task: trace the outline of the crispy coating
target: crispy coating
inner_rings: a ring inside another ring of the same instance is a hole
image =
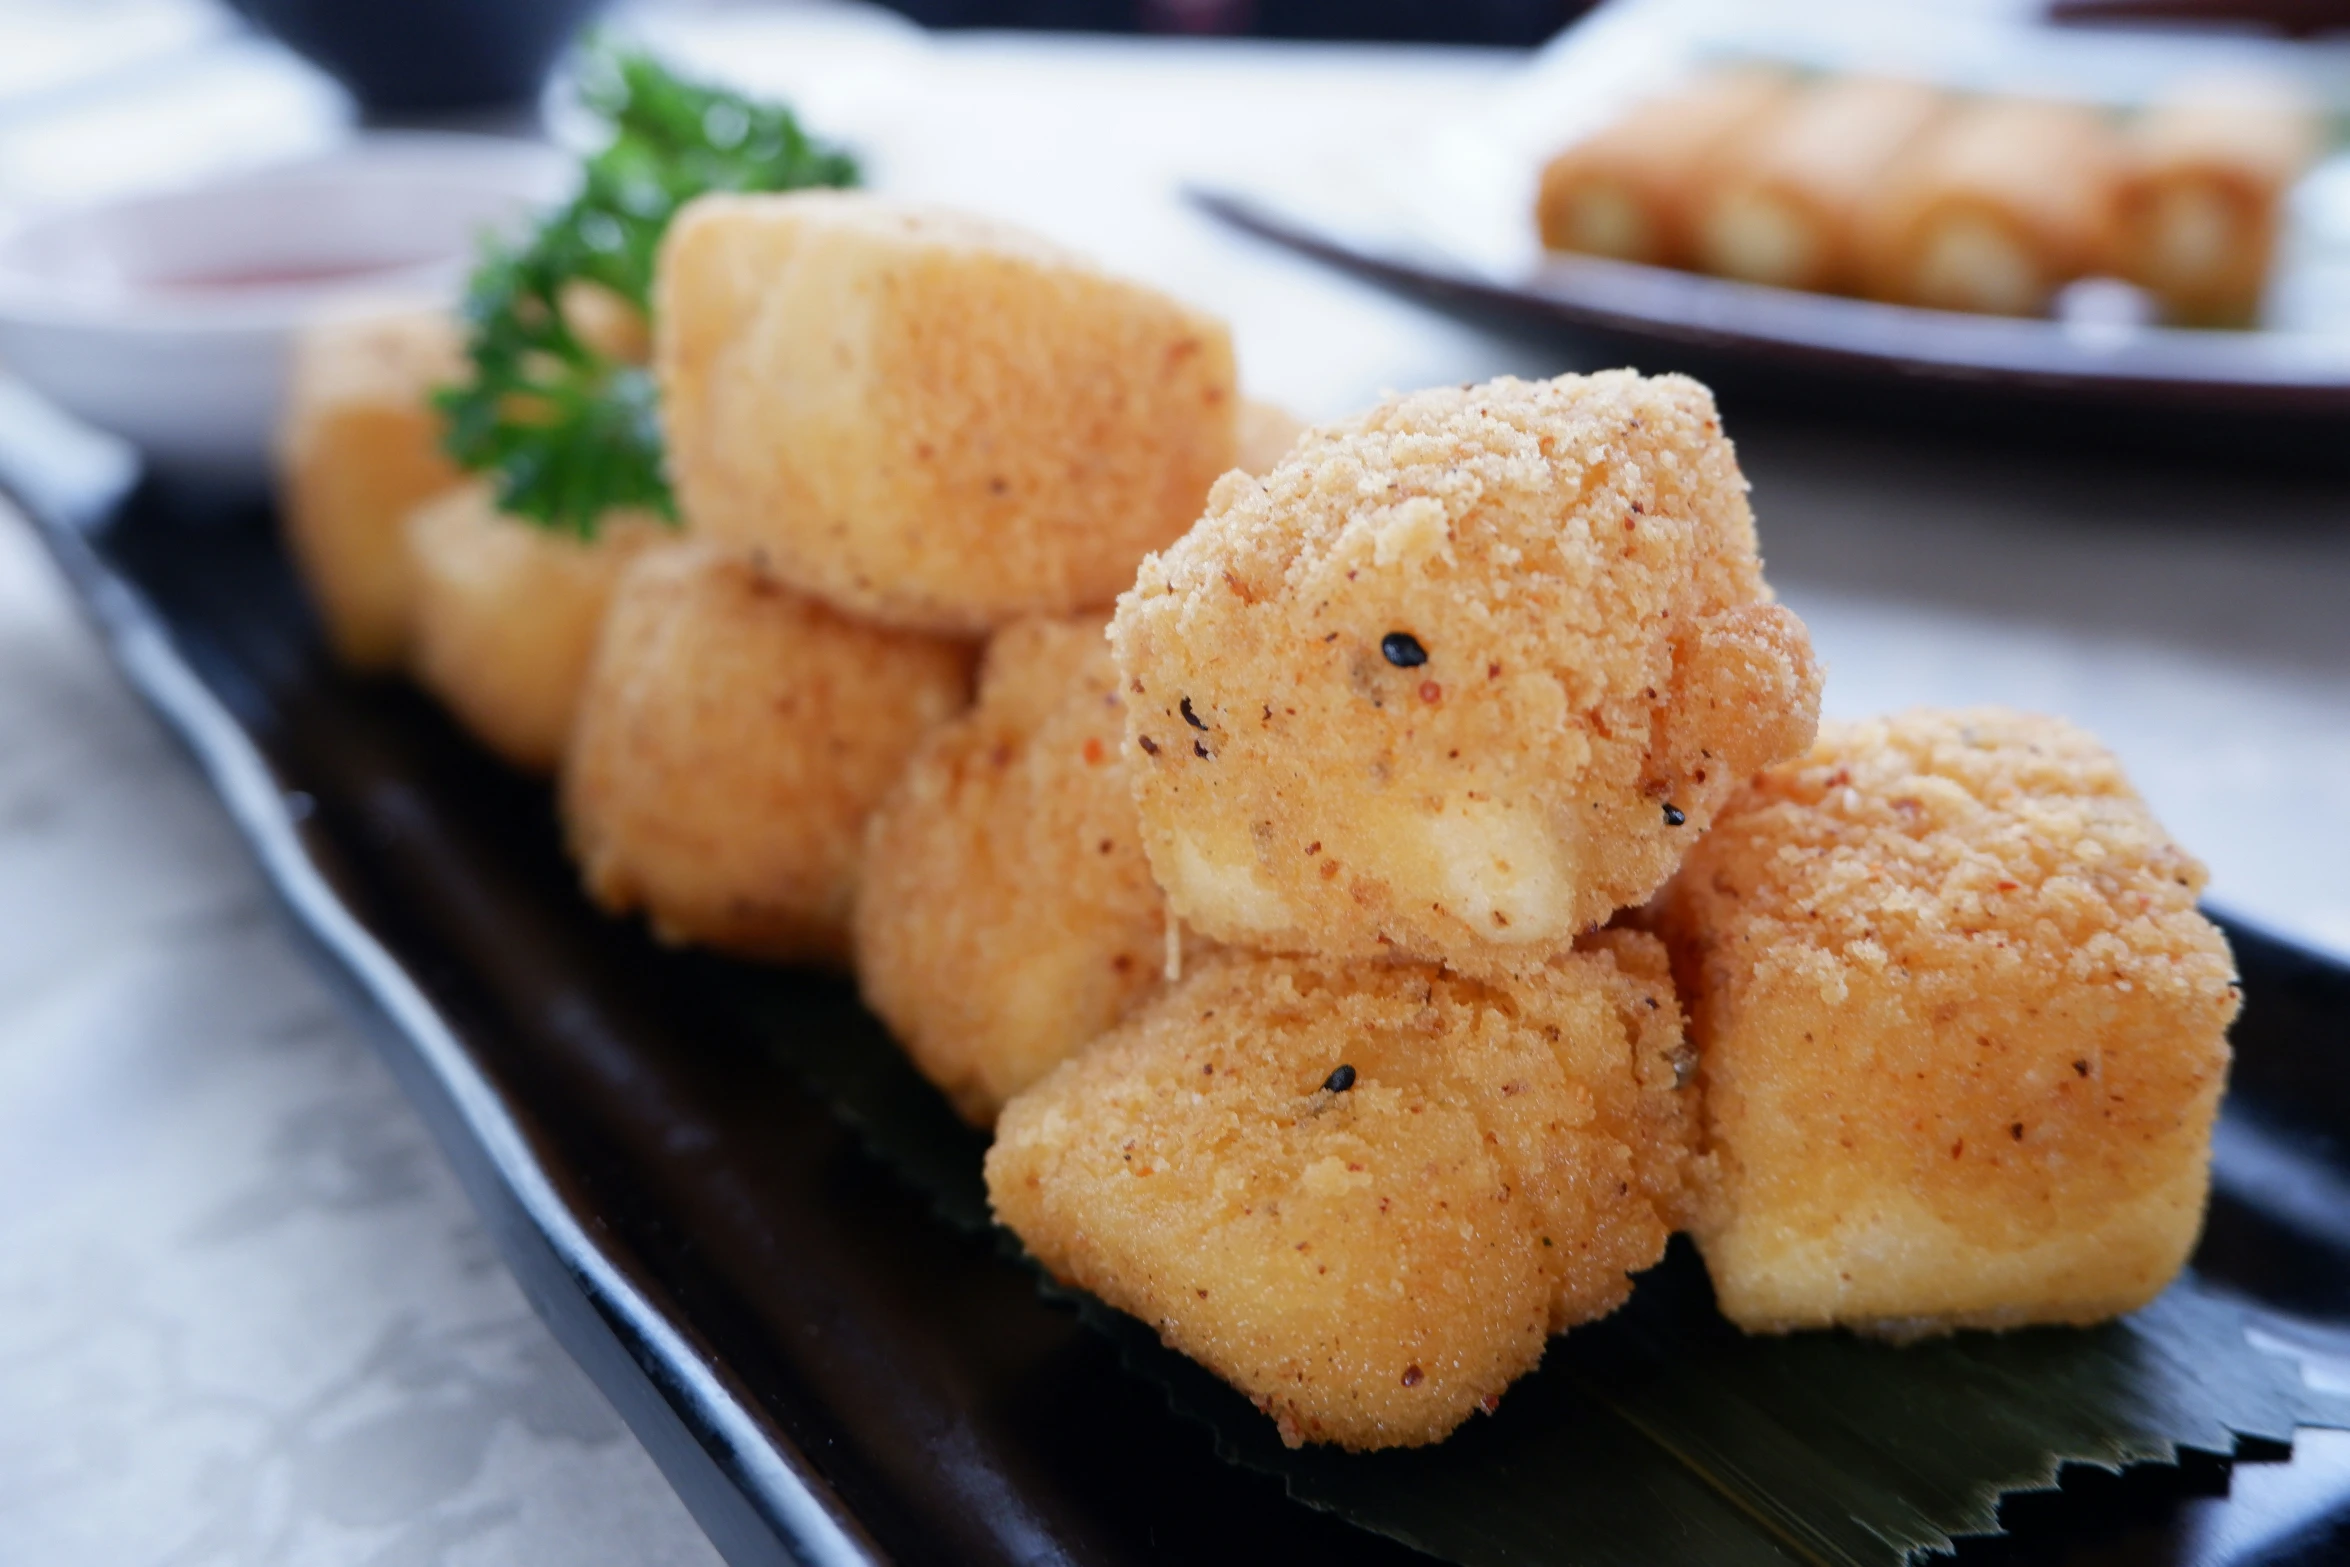
[[[704,196],[681,213],[664,242],[656,288],[656,358],[674,479],[693,530],[765,553],[783,579],[855,613],[913,630],[976,635],[1020,617],[1104,607],[1129,583],[1142,554],[1178,536],[1197,516],[1211,483],[1233,463],[1236,394],[1230,337],[1223,323],[1004,224],[855,193]]]
[[[929,735],[872,821],[855,924],[856,965],[865,998],[923,1070],[974,1124],[991,1125],[1004,1101],[1115,1024],[1164,982],[1166,907],[1143,854],[1122,743],[1122,709],[1100,617],[1016,622],[991,639],[975,709]]]
[[[1843,1324],[1902,1336],[1957,1327],[2096,1321],[2150,1301],[2181,1266],[2197,1235],[2207,1184],[2209,1135],[2229,1059],[2224,1033],[2239,1004],[2225,939],[2194,907],[2205,871],[2167,837],[2101,745],[2058,720],[1984,708],[1826,726],[1808,757],[1767,771],[1727,807],[1653,912],[1673,946],[1707,1090],[1707,1192],[1696,1231],[1725,1314],[1751,1331]]]
[[[407,515],[427,499],[459,486],[464,476],[440,450],[443,421],[428,401],[435,388],[457,382],[466,370],[458,325],[442,310],[378,310],[320,318],[296,333],[289,374],[287,411],[276,442],[282,513],[288,543],[338,657],[356,669],[396,668],[408,649],[414,592],[404,528]]]
[[[1178,915],[1217,940],[1346,955],[1406,954],[1482,970],[1542,955],[1661,886],[1723,799],[1755,768],[1801,751],[1815,728],[1818,676],[1802,623],[1769,600],[1742,480],[1707,391],[1690,380],[1614,373],[1419,393],[1312,431],[1264,481],[1228,475],[1194,531],[1146,566],[1112,621],[1147,853]]]
[[[475,736],[514,765],[535,772],[553,772],[560,759],[611,588],[622,566],[637,553],[666,539],[670,532],[653,518],[617,513],[606,518],[592,544],[499,512],[487,485],[472,482],[417,509],[405,529],[414,588],[412,672]]]
[[[1006,1107],[986,1167],[994,1210],[1049,1270],[1155,1327],[1169,1345],[1217,1371],[1278,1422],[1283,1439],[1365,1449],[1435,1442],[1538,1362],[1549,1334],[1612,1311],[1629,1294],[1629,1274],[1655,1263],[1680,1216],[1695,1115],[1680,1077],[1681,1025],[1662,948],[1645,936],[1613,931],[1507,983],[1487,984],[1425,965],[1362,963],[1223,952]],[[1326,1086],[1341,1066],[1354,1074],[1342,1092]]]
[[[954,715],[968,700],[970,653],[963,644],[855,622],[766,576],[755,562],[708,543],[691,542],[641,556],[620,576],[599,637],[563,768],[562,804],[568,835],[591,897],[614,913],[642,907],[658,937],[768,959],[845,960],[866,819],[925,735]]]

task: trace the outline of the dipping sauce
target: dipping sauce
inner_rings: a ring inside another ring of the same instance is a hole
[[[424,267],[451,258],[419,254],[359,261],[268,265],[137,278],[132,286],[147,292],[175,295],[214,295],[244,291],[326,287]]]

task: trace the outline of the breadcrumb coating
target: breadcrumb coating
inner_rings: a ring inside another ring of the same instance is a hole
[[[656,362],[673,476],[691,529],[765,554],[783,579],[854,613],[912,630],[976,636],[1022,616],[1106,607],[1131,581],[1139,559],[1191,525],[1216,477],[1232,466],[1237,395],[1230,335],[1222,322],[1006,224],[859,192],[703,196],[681,212],[665,239],[655,288]]]
[[[1638,933],[1610,932],[1504,983],[1481,982],[1432,967],[1222,952],[1006,1107],[985,1168],[996,1213],[1051,1272],[1154,1326],[1170,1346],[1215,1370],[1275,1419],[1285,1441],[1368,1449],[1436,1442],[1538,1362],[1549,1334],[1613,1311],[1680,1221],[1695,1117],[1664,950]]]
[[[1112,622],[1147,852],[1177,914],[1217,940],[1343,955],[1410,955],[1479,970],[1535,959],[1660,886],[1730,792],[1753,771],[1810,743],[1820,677],[1801,621],[1769,600],[1742,480],[1707,390],[1687,379],[1620,372],[1422,392],[1310,432],[1264,480],[1228,474],[1193,532],[1146,564]]]
[[[650,515],[618,512],[606,515],[592,543],[499,512],[488,485],[476,481],[449,492],[412,513],[405,528],[413,590],[412,672],[477,738],[515,766],[540,774],[554,771],[562,756],[613,583],[633,556],[674,539],[672,531]]]
[[[371,308],[312,321],[296,333],[291,353],[286,413],[277,437],[276,456],[286,540],[339,659],[358,669],[397,668],[408,651],[415,592],[405,531],[406,517],[425,501],[459,486],[465,476],[441,450],[443,420],[429,401],[434,389],[456,383],[468,373],[459,326],[445,310]]]
[[[867,1003],[889,1026],[919,1066],[975,1124],[991,1124],[1004,1101],[1109,1028],[1163,983],[1168,913],[1144,856],[1125,760],[1117,677],[1097,616],[1016,622],[989,642],[977,706],[928,737],[871,823],[855,924],[856,965]]]
[[[769,578],[754,561],[705,543],[686,543],[640,558],[623,574],[612,597],[565,760],[561,807],[589,894],[608,911],[643,909],[657,936],[777,960],[844,960],[866,820],[924,736],[957,713],[968,699],[970,652],[966,645],[855,622]]]
[[[2063,721],[1990,708],[1827,725],[1808,757],[1768,770],[1728,806],[1651,913],[1674,950],[1707,1091],[1706,1194],[1696,1232],[1725,1314],[1751,1331],[1843,1324],[1903,1336],[1955,1327],[2098,1321],[2150,1301],[2176,1273],[2194,1243],[2207,1191],[2210,1130],[2229,1061],[2225,1032],[2239,1001],[2225,938],[2195,907],[2205,870],[2168,838],[2102,745]]]

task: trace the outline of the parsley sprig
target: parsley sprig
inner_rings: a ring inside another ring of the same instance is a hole
[[[849,154],[810,138],[787,109],[679,78],[644,53],[599,46],[589,50],[579,81],[581,101],[609,129],[609,142],[585,163],[580,191],[519,247],[492,247],[474,274],[464,304],[472,379],[435,399],[448,421],[445,447],[461,466],[491,476],[501,510],[586,538],[607,509],[637,508],[674,520],[652,379],[643,368],[614,359],[578,334],[561,306],[567,284],[597,284],[648,314],[656,255],[663,232],[684,203],[708,191],[771,191],[858,183],[858,168]]]

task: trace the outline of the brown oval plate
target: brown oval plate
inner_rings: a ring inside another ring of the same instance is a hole
[[[1698,376],[1736,413],[1758,408],[1984,436],[2058,448],[2086,446],[2337,473],[2350,472],[2350,346],[2282,333],[2210,333],[2155,329],[2120,334],[2053,322],[1987,318],[1806,294],[1588,257],[1557,256],[1517,283],[1497,280],[1456,263],[1338,237],[1249,196],[1202,189],[1191,192],[1195,205],[1236,228],[1490,329],[1555,337],[1579,357]]]
[[[1759,7],[1728,0],[1614,0],[1533,57],[1517,84],[1462,122],[1432,125],[1401,146],[1357,150],[1311,171],[1260,170],[1194,187],[1193,202],[1231,226],[1417,300],[1507,332],[1558,336],[1580,357],[1701,375],[1734,406],[1795,407],[1846,417],[2027,437],[2043,443],[2121,445],[2350,470],[2350,168],[2339,157],[2306,179],[2293,198],[2300,215],[2273,287],[2270,329],[2226,331],[2167,328],[2128,321],[2125,285],[2076,292],[2058,319],[1997,318],[1812,294],[1587,256],[1542,253],[1533,233],[1533,193],[1541,162],[1630,103],[1712,59],[1766,60],[1801,72],[1867,70],[1930,79],[1954,90],[2063,97],[2121,113],[2187,73],[2243,68],[2297,77],[2315,102],[2350,114],[2350,44],[2060,30],[2039,25],[2028,7],[1901,7],[1823,0]]]

